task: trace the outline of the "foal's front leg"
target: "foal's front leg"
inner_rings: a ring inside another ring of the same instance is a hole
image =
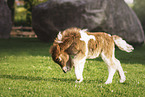
[[[75,70],[76,78],[77,78],[76,83],[79,83],[83,81],[83,72],[85,61],[85,60],[82,62],[78,62],[79,64],[75,66]]]
[[[86,59],[86,57],[82,57],[84,58],[79,59],[81,58],[76,58],[72,61],[74,61],[75,71],[76,79],[77,77],[76,83],[79,83],[83,81],[83,72],[84,66]]]

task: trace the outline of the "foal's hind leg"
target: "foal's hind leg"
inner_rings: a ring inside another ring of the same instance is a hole
[[[116,71],[116,69],[111,66],[108,66],[108,69],[109,73],[107,81],[106,80],[105,84],[109,84],[113,82],[112,81],[114,75]]]
[[[107,64],[109,73],[107,81],[106,80],[105,84],[109,84],[112,83],[112,80],[117,68],[112,59],[112,57],[108,57],[103,53],[102,52],[101,56],[104,62]]]
[[[116,71],[116,69],[119,73],[121,80],[120,78],[120,83],[123,83],[126,79],[125,74],[124,76],[124,72],[121,66],[120,61],[116,59],[114,55],[111,57],[107,58],[106,55],[105,56],[103,52],[102,55],[101,53],[102,58],[108,66],[108,69],[109,73],[107,81],[104,83],[107,84],[112,83],[112,80],[114,75]]]
[[[120,83],[123,83],[126,79],[125,74],[124,76],[124,72],[122,68],[119,60],[117,60],[114,56],[114,62],[117,66],[117,71],[119,72],[120,78]]]

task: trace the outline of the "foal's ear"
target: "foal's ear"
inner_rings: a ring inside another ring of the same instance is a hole
[[[53,46],[51,46],[49,50],[49,53],[52,54],[53,50]]]
[[[60,51],[60,47],[57,43],[56,48],[56,53],[58,53],[59,55]]]

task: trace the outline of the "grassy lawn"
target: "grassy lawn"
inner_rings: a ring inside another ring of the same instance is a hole
[[[19,39],[18,38],[6,40],[1,39],[0,42],[0,97],[15,97],[13,96],[21,97],[38,97],[36,96],[43,97],[76,97],[85,96],[89,97],[94,96],[99,97],[103,96],[108,97],[118,97],[116,96],[125,97],[123,96],[132,97],[145,97],[145,45],[141,47],[136,47],[134,53],[127,53],[116,49],[116,57],[121,61],[123,69],[124,69],[126,77],[126,82],[122,84],[119,83],[119,77],[117,73],[115,75],[112,84],[106,85],[104,84],[107,79],[108,75],[107,67],[103,61],[100,58],[92,60],[87,60],[85,66],[83,76],[84,74],[84,81],[79,84],[75,83],[76,78],[74,73],[74,69],[68,73],[64,74],[58,65],[53,62],[49,53],[49,48],[52,43],[43,43],[36,39],[24,39],[26,38]]]

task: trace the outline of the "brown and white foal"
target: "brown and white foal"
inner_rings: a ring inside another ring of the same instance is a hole
[[[75,71],[76,77],[77,78],[76,82],[80,82],[79,83],[83,81],[83,77],[82,75],[85,62],[87,58],[90,59],[92,59],[101,56],[101,57],[107,65],[108,66],[109,74],[107,81],[104,83],[107,84],[112,83],[112,80],[115,72],[118,71],[120,76],[120,83],[123,83],[126,79],[124,72],[121,66],[120,61],[115,58],[115,44],[122,50],[127,52],[131,52],[134,48],[131,45],[127,44],[125,40],[124,40],[120,37],[116,35],[114,35],[112,36],[106,33],[100,32],[92,33],[87,31],[86,29],[82,30],[78,28],[70,28],[63,31],[64,32],[59,32],[56,39],[54,41],[53,46],[51,46],[50,52],[54,61],[55,62],[59,64],[62,69],[65,73],[70,70],[73,66],[75,67]],[[73,55],[73,60],[72,58]]]

